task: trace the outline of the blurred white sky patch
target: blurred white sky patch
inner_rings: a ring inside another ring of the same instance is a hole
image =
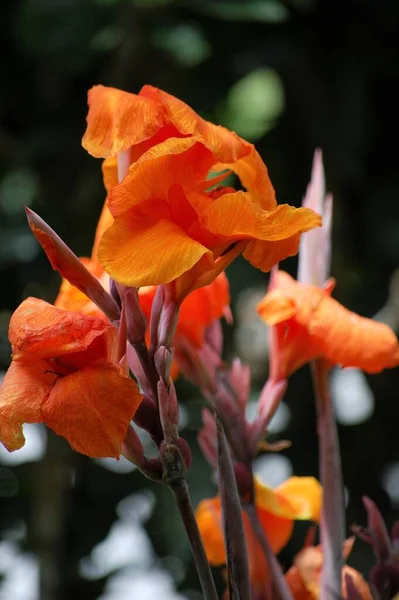
[[[47,437],[45,427],[41,424],[25,424],[23,429],[26,440],[25,445],[19,450],[11,453],[6,450],[2,444],[0,444],[0,464],[7,465],[17,465],[29,462],[40,461],[46,453]]]
[[[399,504],[399,462],[393,462],[386,465],[383,471],[381,478],[383,487],[390,497],[391,501],[396,504]]]
[[[293,469],[291,461],[285,456],[281,454],[275,454],[269,453],[261,456],[256,459],[253,466],[255,474],[262,480],[262,482],[268,486],[273,488],[277,486],[293,475]]]
[[[279,405],[276,412],[271,421],[268,429],[269,433],[277,434],[285,430],[288,426],[291,419],[291,411],[287,404],[282,401]],[[258,394],[250,396],[251,397],[246,408],[246,415],[247,419],[251,422],[255,419],[257,415],[258,405]]]
[[[15,542],[4,541],[0,543],[0,573],[4,578],[0,585],[0,600],[39,600],[39,565],[37,560],[32,554],[24,553],[20,553],[18,546]]]
[[[153,509],[154,497],[150,494],[141,493],[129,496],[123,499],[117,507],[118,519],[112,526],[108,534],[104,540],[93,548],[90,556],[83,558],[80,564],[80,571],[82,576],[88,579],[96,579],[107,575],[123,567],[133,567],[140,572],[150,569],[155,558],[149,538],[142,524],[149,518]]]
[[[363,372],[358,369],[352,368],[340,369],[338,368],[333,371],[331,378],[331,391],[337,420],[340,424],[347,425],[356,425],[366,421],[373,415],[375,403],[374,396],[368,384],[366,377]]]
[[[149,492],[130,495],[122,500],[117,507],[118,520],[113,524],[107,536],[101,543],[94,547],[90,555],[82,560],[80,564],[80,574],[87,579],[96,579],[110,574],[102,595],[98,600],[124,600],[128,598],[140,598],[140,600],[151,600],[158,597],[164,600],[183,600],[183,596],[179,595],[175,592],[173,579],[170,573],[159,563],[143,524],[151,515],[154,504],[154,496]],[[179,563],[180,570],[184,567]]]
[[[138,573],[133,567],[123,569],[109,579],[105,587],[104,592],[98,600],[125,600],[128,598],[143,600],[153,600],[157,599],[164,600],[183,600],[184,597],[176,592],[173,587],[173,583],[170,576],[166,573],[156,569],[152,569],[145,572]]]

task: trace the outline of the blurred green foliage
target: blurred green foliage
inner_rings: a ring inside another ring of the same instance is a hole
[[[185,100],[201,114],[234,129],[255,142],[269,169],[279,201],[299,205],[308,181],[314,148],[323,147],[329,189],[335,194],[333,273],[338,280],[337,297],[362,314],[373,315],[386,301],[390,276],[399,263],[399,172],[397,168],[398,44],[399,4],[391,0],[338,0],[334,2],[306,0],[14,0],[0,5],[1,82],[0,109],[0,365],[4,370],[10,361],[6,330],[10,313],[27,294],[54,300],[60,282],[29,232],[22,206],[31,205],[80,256],[90,252],[96,221],[104,199],[99,162],[86,155],[79,143],[85,127],[86,91],[97,82],[137,92],[144,83],[151,83]],[[116,518],[117,503],[130,493],[149,488],[157,498],[147,529],[156,552],[186,596],[198,587],[187,545],[170,496],[135,473],[116,474],[85,458],[72,453],[63,441],[50,434],[46,454],[42,460],[0,468],[0,531],[7,541],[23,522],[27,531],[18,537],[21,547],[36,554],[43,569],[40,600],[93,600],[101,595],[107,577],[83,578],[78,563],[106,536]],[[397,398],[398,370],[369,379],[377,402],[373,417],[364,423],[340,429],[346,486],[349,492],[348,522],[365,521],[360,497],[366,493],[377,502],[390,524],[398,511],[381,484],[381,474],[387,463],[399,460],[395,426],[399,418]],[[317,446],[310,380],[306,369],[292,378],[287,399],[292,418],[282,434],[294,443],[286,453],[297,475],[317,474]],[[194,449],[194,465],[189,477],[195,503],[214,491],[209,469],[196,446],[196,433],[200,425],[201,400],[195,390],[180,381],[179,392],[188,414],[185,436]],[[242,260],[229,270],[234,309],[241,290],[250,286],[266,286],[267,277],[253,270]],[[286,565],[302,543],[303,527],[282,556]],[[360,550],[353,560],[364,569],[371,557]],[[226,356],[235,351],[232,331],[226,331]],[[179,557],[184,574],[176,575],[170,555]],[[263,374],[255,379],[254,388],[259,388],[268,371],[265,362]],[[284,266],[293,273],[297,265],[293,259]]]

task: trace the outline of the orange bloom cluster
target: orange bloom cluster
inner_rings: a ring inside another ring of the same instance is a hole
[[[348,310],[330,296],[334,286],[332,280],[323,288],[297,282],[289,275],[281,270],[272,275],[272,284],[270,290],[258,305],[258,312],[263,321],[272,327],[271,356],[271,377],[277,380],[286,378],[307,362],[319,358],[323,358],[332,364],[344,367],[357,367],[369,373],[374,373],[399,365],[399,345],[396,336],[388,326],[360,316]]]
[[[58,434],[66,438],[75,450],[92,457],[120,457],[121,444],[126,434],[128,426],[142,400],[136,383],[128,377],[119,362],[117,331],[102,319],[61,310],[39,299],[27,298],[12,315],[9,331],[13,360],[0,388],[0,439],[9,451],[20,449],[25,442],[22,430],[23,423],[45,423]]]
[[[291,537],[295,520],[306,520],[318,522],[320,517],[322,494],[321,485],[313,477],[291,477],[274,490],[264,485],[259,479],[255,477],[255,490],[256,506],[259,519],[273,551],[277,553],[286,545]],[[220,496],[200,502],[196,512],[196,516],[209,562],[215,566],[226,564],[226,555],[223,536],[223,528]],[[243,511],[243,517],[249,560],[251,582],[255,590],[265,585],[265,575],[267,571],[263,551],[252,529],[245,511]]]
[[[224,128],[205,121],[183,102],[156,88],[144,86],[138,95],[96,85],[89,93],[88,126],[82,144],[93,156],[106,158],[104,165],[104,176],[108,193],[108,206],[114,221],[103,235],[99,245],[98,258],[105,269],[116,281],[131,286],[146,286],[175,282],[175,297],[179,301],[195,288],[209,284],[240,252],[256,267],[267,272],[276,262],[297,253],[301,233],[321,224],[321,218],[309,209],[297,209],[287,205],[277,206],[274,192],[265,165],[253,146]],[[216,187],[231,171],[237,175],[246,191],[236,191],[230,187]]]
[[[286,580],[295,600],[318,600],[320,597],[320,584],[321,572],[323,564],[323,554],[321,546],[307,546],[295,557],[293,566],[289,570],[286,575]],[[372,595],[369,587],[367,583],[359,572],[353,568],[345,564],[342,574],[342,600],[347,600],[355,597],[359,600],[372,600]],[[354,542],[354,537],[346,541],[344,545],[344,558],[347,559]],[[356,590],[357,596],[352,595],[348,587],[348,579],[350,579],[352,587]]]
[[[186,338],[194,348],[202,347],[205,330],[213,321],[229,314],[229,307],[230,297],[228,279],[223,271],[210,285],[195,290],[184,299],[180,308],[174,344],[178,348],[180,338]],[[106,319],[104,314],[85,294],[70,283],[67,279],[64,279],[54,305],[65,310],[74,311],[91,316]],[[97,228],[91,258],[80,258],[84,265],[100,282],[105,289],[109,289],[109,277],[95,257],[102,234],[112,220],[108,209],[105,204]],[[140,306],[149,323],[150,319],[152,306],[157,286],[145,286],[139,289],[139,298]],[[149,332],[147,332],[147,342],[149,338]]]

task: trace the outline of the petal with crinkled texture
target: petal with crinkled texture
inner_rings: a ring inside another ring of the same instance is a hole
[[[122,214],[132,207],[152,198],[167,200],[170,188],[177,183],[183,186],[188,185],[191,190],[202,189],[209,169],[214,160],[209,150],[193,138],[172,138],[156,146],[143,155],[140,160],[132,164],[127,175],[121,183],[110,191],[108,201],[109,209],[114,217]]]
[[[230,194],[224,194],[212,203],[201,215],[201,220],[205,228],[214,234],[239,239],[254,239],[268,241],[278,241],[292,237],[296,234],[305,232],[314,227],[321,225],[321,217],[309,209],[296,208],[288,205],[279,205],[274,211],[265,211],[252,201],[250,194],[243,192],[238,192]]]
[[[185,103],[177,98],[159,89],[147,85],[141,89],[139,96],[149,98],[160,101],[167,111],[169,119],[182,134],[189,135],[200,136],[205,144],[213,153],[217,161],[225,163],[231,163],[236,161],[240,158],[249,154],[253,146],[241,138],[234,132],[230,131],[222,126],[211,123],[202,118],[190,107]]]
[[[110,228],[103,235],[98,254],[100,261],[108,273],[117,281],[126,285],[135,286],[156,285],[172,281],[193,267],[203,257],[207,255],[212,262],[212,256],[208,249],[188,236],[183,230],[171,221],[164,219],[151,223],[145,218],[143,223],[124,215],[116,220]]]
[[[162,104],[147,97],[129,93],[118,89],[96,85],[88,93],[89,112],[87,118],[87,129],[82,141],[83,147],[92,155],[99,158],[103,158],[115,156],[120,152],[128,149],[132,146],[148,139],[155,135],[158,131],[167,121],[167,113],[165,108]]]
[[[73,449],[91,457],[112,457],[119,458],[121,451],[121,444],[126,434],[127,428],[141,401],[141,397],[136,384],[132,379],[124,376],[121,367],[108,363],[98,363],[83,368],[64,377],[58,379],[49,396],[43,403],[41,410],[42,420],[59,435],[65,437]]]
[[[34,423],[42,421],[40,409],[42,403],[48,396],[57,375],[48,371],[48,366],[45,361],[19,360],[14,360],[8,370],[0,386],[0,440],[9,451],[19,450],[25,443],[22,427],[24,423]]]
[[[214,170],[221,170],[226,168],[230,169],[237,174],[240,179],[241,183],[251,195],[251,198],[263,209],[269,211],[274,210],[277,205],[274,189],[270,180],[266,166],[256,149],[252,147],[250,153],[242,158],[233,163],[215,165]]]
[[[370,373],[376,372],[399,365],[399,343],[393,331],[386,325],[360,316],[348,310],[330,296],[333,287],[322,289],[312,285],[298,283],[286,273],[279,271],[272,289],[259,304],[258,311],[262,319],[267,323],[276,327],[278,338],[278,347],[275,351],[290,358],[286,363],[289,375],[309,358],[321,357],[333,364],[338,364],[344,367],[356,367]]]
[[[9,331],[9,338],[13,348],[14,356],[23,353],[28,353],[37,359],[53,357],[85,351],[99,337],[104,336],[104,354],[116,333],[111,325],[104,322],[104,320],[91,317],[87,317],[74,312],[67,312],[53,306],[42,300],[30,297],[20,305],[11,317]]]

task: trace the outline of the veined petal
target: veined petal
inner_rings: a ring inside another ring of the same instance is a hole
[[[101,277],[101,272],[103,270],[97,259],[98,250],[102,235],[113,223],[114,220],[109,210],[107,199],[103,206],[103,208],[97,225],[94,242],[91,255],[92,261],[96,262],[98,266],[97,275],[98,278]]]
[[[100,318],[104,320],[108,323],[108,320],[106,316],[84,293],[74,286],[67,280],[63,279],[59,292],[55,301],[54,306],[65,311],[69,311],[78,312],[85,315]],[[100,271],[98,278],[106,289],[109,278],[108,274],[104,271],[99,263],[90,259],[82,258],[80,259],[88,270],[96,276],[99,271]]]
[[[25,443],[22,427],[24,423],[33,423],[42,421],[40,410],[41,403],[47,398],[57,375],[48,371],[48,366],[45,361],[37,360],[14,360],[8,370],[0,387],[0,440],[9,451],[19,450]]]
[[[273,267],[275,265],[287,258],[296,255],[298,251],[300,242],[300,232],[286,239],[271,242],[267,241],[254,240],[250,241],[247,247],[243,253],[244,258],[250,262],[255,268],[258,268],[264,272],[270,271]]]
[[[120,185],[113,187],[109,194],[108,203],[111,213],[115,217],[125,212],[130,208],[152,198],[167,200],[170,187],[177,183],[183,186],[189,185],[191,190],[201,189],[204,180],[214,160],[211,152],[202,144],[192,138],[171,138],[149,150],[136,163],[132,164],[127,175]]]
[[[126,285],[135,286],[156,285],[169,282],[183,274],[196,264],[204,256],[208,256],[212,260],[211,252],[205,247],[191,238],[179,227],[169,220],[162,219],[152,224],[145,218],[142,222],[132,219],[129,214],[119,217],[109,229],[103,235],[98,254],[100,261],[106,270],[115,280]]]
[[[201,217],[204,227],[215,234],[238,239],[255,239],[267,241],[277,241],[289,238],[297,234],[321,225],[321,217],[309,209],[297,208],[287,205],[279,205],[274,211],[266,211],[251,200],[250,194],[243,192],[223,195],[216,200],[202,213]]]
[[[126,150],[132,146],[152,137],[167,122],[167,113],[165,107],[159,102],[151,98],[133,94],[109,87],[97,85],[90,90],[88,95],[89,111],[87,118],[87,129],[82,141],[83,146],[92,156],[105,158],[115,156],[121,151]]]
[[[73,449],[91,457],[112,457],[119,458],[121,451],[121,444],[126,434],[127,428],[137,409],[142,399],[135,382],[123,374],[123,370],[118,366],[107,363],[99,363],[81,369],[69,375],[59,378],[46,401],[42,405],[41,412],[42,420],[59,435],[65,437]]]
[[[169,119],[180,132],[183,135],[188,135],[201,136],[205,144],[213,153],[217,161],[226,163],[235,162],[240,158],[247,155],[251,151],[252,145],[241,138],[234,132],[228,130],[222,126],[211,123],[201,118],[195,111],[182,101],[171,95],[163,91],[148,85],[145,85],[140,92],[140,97],[151,98],[156,101],[157,100],[163,104],[167,110]]]
[[[68,312],[55,307],[42,300],[30,297],[24,300],[11,317],[9,331],[9,338],[13,348],[13,352],[16,357],[21,353],[29,354],[37,359],[51,358],[71,353],[76,353],[86,350],[97,337],[113,332],[113,327],[101,319],[86,316],[73,312]]]
[[[119,184],[118,173],[118,168],[117,159],[116,155],[111,157],[107,158],[103,161],[102,166],[103,179],[106,190],[108,192],[114,187]]]
[[[266,166],[256,149],[252,146],[250,153],[237,161],[232,163],[216,165],[214,170],[230,169],[238,175],[242,184],[251,195],[252,198],[263,210],[270,211],[275,209],[277,205],[274,189],[270,180]]]

